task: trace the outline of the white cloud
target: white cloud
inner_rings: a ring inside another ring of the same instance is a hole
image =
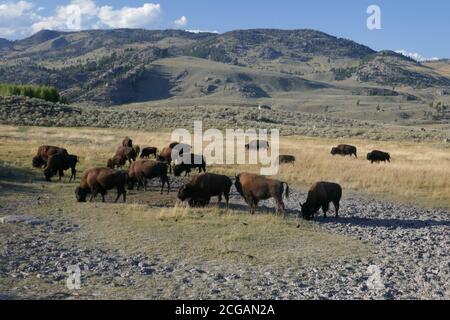
[[[174,23],[175,27],[180,28],[186,26],[188,22],[188,20],[186,16],[182,16],[181,18],[174,21]]]
[[[435,61],[441,59],[436,57],[428,58],[418,53],[411,52],[401,49],[403,50],[397,50],[394,52],[401,54],[414,60],[420,62],[431,61]]]
[[[64,5],[59,5],[55,10],[53,14],[48,16],[41,16],[42,7],[35,8],[34,3],[22,0],[17,2],[8,2],[0,5],[0,37],[5,37],[11,39],[23,38],[41,30],[46,29],[65,31],[104,28],[143,28],[150,27],[161,18],[161,8],[160,4],[150,3],[145,3],[139,7],[124,7],[116,9],[110,6],[98,6],[94,0],[72,0]]]
[[[216,30],[212,31],[207,30],[193,29],[188,29],[184,31],[194,33],[198,34],[199,33],[214,33],[218,34],[220,33]]]
[[[124,7],[118,10],[113,10],[112,6],[104,6],[99,9],[98,19],[100,19],[100,23],[112,28],[140,28],[149,26],[153,24],[160,16],[161,12],[161,8],[160,4],[146,3],[141,7],[133,8],[128,7]]]

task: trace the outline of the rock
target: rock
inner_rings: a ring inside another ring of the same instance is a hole
[[[0,223],[4,224],[11,223],[24,223],[30,225],[35,225],[48,224],[49,222],[48,220],[40,219],[26,216],[22,215],[9,215],[1,217],[0,218]]]

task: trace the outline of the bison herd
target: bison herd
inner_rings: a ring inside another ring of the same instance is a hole
[[[209,205],[212,197],[218,197],[218,206],[224,197],[228,210],[230,193],[234,182],[227,176],[211,173],[206,173],[206,161],[203,155],[198,155],[191,153],[191,146],[175,142],[160,151],[155,147],[146,147],[142,149],[134,144],[130,138],[126,137],[116,151],[115,155],[107,161],[106,167],[88,169],[82,175],[79,186],[75,190],[77,202],[86,202],[88,194],[92,202],[99,193],[104,203],[107,191],[117,189],[116,203],[122,195],[123,202],[126,202],[127,189],[132,191],[136,186],[138,191],[142,188],[146,191],[148,180],[159,178],[161,182],[161,195],[166,184],[170,194],[170,186],[169,173],[173,172],[174,176],[189,175],[193,169],[198,169],[199,174],[193,177],[191,181],[179,188],[177,196],[180,201],[186,202],[193,207],[203,207]],[[250,213],[254,214],[260,201],[274,198],[277,208],[275,213],[285,216],[285,205],[282,196],[289,197],[289,185],[285,182],[250,173],[241,173],[236,175],[234,185],[237,191],[245,201],[249,208]],[[71,169],[70,182],[76,178],[76,166],[79,161],[78,156],[69,154],[66,149],[53,146],[40,146],[32,161],[33,167],[42,169],[46,180],[50,182],[52,177],[58,174],[60,182],[64,175],[64,171]],[[328,182],[318,182],[312,186],[308,193],[306,202],[301,205],[301,216],[309,221],[320,208],[326,217],[330,204],[333,203],[336,217],[338,217],[340,200],[342,196],[342,189],[339,184]],[[331,155],[352,156],[357,157],[357,147],[343,144],[332,148]],[[367,154],[367,158],[371,163],[390,162],[390,155],[385,152],[375,150]],[[250,149],[270,148],[268,142],[258,140],[249,143],[245,148]],[[291,155],[279,155],[280,164],[295,163],[295,157]],[[183,160],[172,159],[174,153],[192,160],[186,164]],[[120,170],[129,162],[128,171]]]

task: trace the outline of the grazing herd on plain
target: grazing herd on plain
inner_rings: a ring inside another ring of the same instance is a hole
[[[86,169],[82,174],[79,186],[75,190],[77,202],[86,202],[88,194],[92,202],[100,193],[103,203],[108,190],[117,189],[116,203],[121,196],[126,203],[127,189],[132,191],[136,185],[138,192],[142,187],[146,192],[148,180],[159,178],[161,182],[161,194],[167,184],[167,192],[170,193],[170,185],[169,174],[173,172],[174,176],[178,177],[184,173],[187,177],[193,169],[199,169],[199,174],[193,177],[189,183],[183,185],[178,191],[178,199],[194,207],[203,207],[209,205],[212,197],[218,197],[218,204],[225,198],[227,210],[229,206],[229,197],[233,182],[228,176],[211,173],[206,173],[206,161],[203,155],[192,154],[190,145],[175,142],[160,151],[155,147],[146,147],[141,150],[139,146],[134,145],[130,138],[126,137],[112,158],[108,159],[106,167]],[[289,198],[289,185],[285,182],[250,173],[241,173],[236,175],[234,185],[249,207],[250,213],[254,214],[260,201],[273,198],[277,206],[277,214],[285,214],[285,205],[283,201],[283,195]],[[64,171],[71,169],[70,182],[76,178],[78,157],[68,153],[66,149],[54,146],[40,146],[32,161],[33,167],[42,169],[46,180],[50,182],[52,177],[58,174],[60,182],[64,175]],[[332,182],[317,182],[309,190],[306,202],[300,205],[302,217],[308,220],[314,217],[315,213],[321,209],[326,217],[331,202],[334,206],[336,218],[339,213],[339,206],[342,195],[342,189],[340,185]],[[357,147],[343,144],[332,148],[331,155],[357,156]],[[391,158],[389,154],[385,152],[375,150],[367,154],[367,158],[371,163],[390,162]],[[246,145],[246,150],[254,149],[269,148],[269,142],[257,140]],[[180,161],[173,163],[172,154],[186,155],[190,155],[191,161],[187,163]],[[280,164],[295,163],[295,157],[291,155],[279,155]],[[120,170],[129,162],[129,171]]]

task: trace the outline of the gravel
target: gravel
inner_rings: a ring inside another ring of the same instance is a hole
[[[450,299],[450,213],[442,210],[430,210],[354,196],[344,198],[341,205],[341,217],[324,219],[322,214],[318,215],[312,223],[329,232],[346,235],[372,245],[376,249],[370,257],[351,261],[343,259],[320,265],[305,266],[300,270],[289,265],[284,268],[268,266],[244,266],[210,261],[194,265],[182,262],[167,261],[158,256],[131,255],[102,247],[98,242],[87,247],[61,240],[75,237],[81,232],[80,227],[64,220],[50,220],[43,224],[26,224],[17,222],[17,235],[7,238],[5,247],[0,250],[0,278],[14,283],[34,277],[58,286],[58,290],[46,293],[29,291],[18,285],[0,286],[0,297],[20,299],[27,298],[79,299],[78,291],[65,289],[68,267],[76,266],[80,269],[82,287],[98,286],[131,289],[135,298],[168,299],[390,299]],[[306,195],[293,189],[287,204],[291,214],[295,214]],[[150,292],[145,285],[146,279],[157,279],[164,285],[164,279],[171,281],[173,287],[169,288],[162,286]],[[236,194],[232,194],[233,205],[243,205],[244,201]],[[88,298],[100,298],[111,297],[102,291]],[[264,201],[261,205],[273,209],[273,201]]]

